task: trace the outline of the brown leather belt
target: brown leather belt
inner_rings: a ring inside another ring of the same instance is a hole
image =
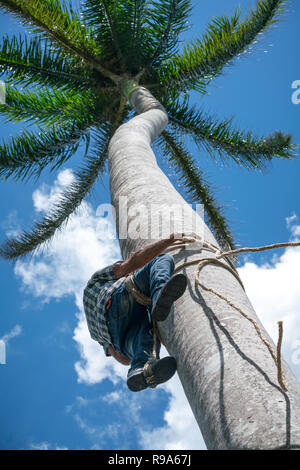
[[[134,276],[130,275],[126,277],[125,282],[124,280],[126,290],[132,295],[137,302],[143,305],[150,305],[151,303],[151,298],[145,295],[139,290],[134,282],[133,277]]]
[[[134,282],[132,274],[131,276],[127,276],[124,282],[127,292],[132,295],[135,300],[139,303],[143,305],[150,305],[151,303],[151,298],[146,296],[139,290]],[[111,303],[111,296],[109,296],[106,302],[105,309],[107,311],[109,310]]]

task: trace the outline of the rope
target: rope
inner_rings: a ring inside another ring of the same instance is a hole
[[[300,242],[280,243],[260,247],[250,248],[242,248],[223,252],[217,247],[207,242],[202,243],[202,248],[206,248],[214,253],[216,257],[214,258],[203,258],[183,263],[174,270],[174,273],[187,266],[198,263],[195,273],[195,280],[197,284],[205,290],[212,293],[217,296],[239,312],[242,316],[252,323],[258,335],[269,351],[277,367],[277,378],[280,386],[284,392],[288,392],[287,381],[282,369],[281,358],[281,349],[283,333],[283,322],[279,320],[278,324],[279,332],[277,346],[277,355],[273,350],[272,346],[262,333],[256,321],[245,313],[242,309],[237,306],[226,297],[214,289],[206,286],[200,281],[200,271],[206,264],[216,264],[225,268],[234,275],[241,285],[244,290],[245,289],[236,268],[228,257],[234,254],[249,252],[260,252],[277,248],[288,247],[300,247]],[[184,237],[178,243],[176,242],[169,248],[174,249],[178,247],[182,247],[187,243],[192,243],[198,241],[200,241],[193,237]],[[229,265],[229,266],[220,260],[219,258],[225,258]],[[156,324],[153,331],[155,336],[158,332]],[[153,357],[157,357],[154,355],[154,347],[153,349]],[[156,337],[154,341],[156,345]]]
[[[153,357],[150,359],[145,363],[143,368],[144,374],[145,379],[148,385],[148,387],[152,388],[156,388],[157,384],[156,383],[155,377],[153,373],[152,366],[155,361],[156,363],[156,356],[154,359]]]
[[[282,381],[283,373],[282,374],[281,355],[281,349],[283,333],[283,323],[282,321],[278,321],[278,327],[279,331],[278,334],[277,353],[277,369],[278,381],[281,387],[284,391],[287,391],[287,383]]]
[[[132,275],[128,275],[124,282],[126,290],[134,297],[137,302],[143,305],[147,305],[151,304],[151,298],[150,298],[145,295],[139,290],[134,282],[133,277]]]
[[[135,283],[132,275],[128,275],[124,282],[125,287],[129,294],[131,294],[138,303],[145,306],[150,305],[152,301],[150,297],[148,297],[140,291],[137,287]],[[156,322],[152,319],[153,335],[153,340],[154,340],[152,353],[151,358],[148,362],[152,362],[157,360],[157,337],[163,345],[159,334]]]

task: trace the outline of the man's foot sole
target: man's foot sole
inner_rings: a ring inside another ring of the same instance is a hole
[[[136,370],[128,377],[127,382],[128,387],[131,391],[135,392],[140,391],[149,387],[154,388],[158,385],[167,381],[175,374],[176,370],[176,361],[174,357],[166,357],[159,360],[153,364],[150,364],[149,368],[146,369],[142,368]]]
[[[158,362],[154,363],[151,367],[153,375],[154,376],[156,385],[163,383],[169,380],[175,374],[177,367],[175,358],[170,356],[160,359]]]
[[[176,274],[168,281],[162,289],[158,298],[152,310],[152,318],[156,321],[164,321],[167,317],[173,304],[178,298],[182,296],[186,289],[187,283],[187,277],[183,274]]]
[[[144,376],[143,369],[144,368],[140,368],[140,369],[135,370],[132,375],[130,375],[127,379],[127,385],[130,390],[134,392],[140,391],[149,387]]]

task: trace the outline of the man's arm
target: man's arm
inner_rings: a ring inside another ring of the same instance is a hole
[[[132,253],[128,259],[122,262],[116,263],[113,269],[115,274],[117,278],[120,278],[143,267],[147,263],[167,249],[170,246],[174,244],[174,242],[182,240],[182,238],[186,234],[171,234],[169,238],[159,240],[150,244],[144,248]],[[196,236],[195,234],[191,234],[188,236]]]

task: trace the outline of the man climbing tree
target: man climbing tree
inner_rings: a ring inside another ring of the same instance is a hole
[[[128,260],[118,262],[95,273],[89,281],[84,291],[83,299],[85,312],[91,337],[100,343],[103,347],[107,356],[113,356],[116,360],[125,365],[131,364],[128,374],[127,383],[130,390],[139,391],[148,387],[153,388],[171,378],[176,370],[176,361],[174,357],[166,357],[162,359],[154,359],[159,354],[160,345],[159,341],[155,345],[153,335],[152,322],[165,320],[169,313],[173,302],[182,295],[186,287],[187,281],[185,275],[179,274],[172,276],[175,264],[172,255],[162,252],[176,241],[180,241],[182,237],[172,234],[169,238],[157,241],[138,251],[132,253]],[[151,355],[155,347],[154,358]],[[147,309],[151,304],[151,312]],[[128,275],[133,272],[132,276]]]
[[[119,201],[126,195],[129,209],[141,201],[148,209],[153,203],[164,210],[176,202],[183,207],[188,205],[183,196],[189,195],[194,202],[203,202],[208,226],[201,220],[206,247],[198,252],[171,252],[177,267],[182,262],[189,282],[185,293],[183,277],[172,277],[172,259],[163,253],[153,253],[140,264],[136,261],[149,250],[149,240],[119,239],[123,261],[108,270],[108,277],[97,284],[97,273],[94,285],[105,305],[100,305],[99,314],[107,307],[107,337],[90,327],[95,339],[103,341],[106,352],[125,362],[132,361],[127,383],[131,389],[145,388],[148,378],[156,386],[175,372],[174,360],[157,361],[148,374],[144,369],[148,356],[138,357],[142,350],[133,342],[135,320],[124,336],[118,328],[117,319],[129,309],[128,322],[142,307],[117,308],[128,299],[126,286],[133,280],[142,294],[151,299],[151,312],[157,314],[159,334],[171,356],[175,357],[178,376],[209,449],[300,448],[300,387],[291,371],[284,365],[289,394],[278,384],[276,364],[249,319],[260,322],[229,260],[218,260],[223,249],[234,248],[234,241],[223,213],[199,167],[201,159],[196,161],[188,150],[184,137],[193,139],[201,153],[218,154],[250,169],[260,169],[273,158],[290,159],[295,155],[291,135],[279,131],[267,136],[257,137],[251,132],[234,127],[231,119],[222,119],[201,109],[190,105],[190,92],[205,93],[212,79],[220,75],[225,67],[249,48],[265,30],[278,20],[288,2],[284,0],[259,0],[243,19],[238,9],[229,16],[214,17],[203,34],[181,46],[179,35],[186,29],[192,6],[191,0],[140,0],[136,1],[84,0],[81,14],[70,4],[57,0],[0,0],[0,7],[20,18],[35,33],[29,38],[3,38],[0,50],[0,69],[8,83],[5,105],[0,105],[0,112],[9,119],[24,120],[45,125],[36,133],[25,130],[0,146],[0,177],[24,179],[39,175],[47,167],[58,169],[84,143],[84,164],[76,174],[76,179],[63,193],[47,215],[31,229],[5,241],[1,246],[0,253],[5,259],[15,259],[33,252],[52,238],[89,193],[108,161],[112,205],[116,208],[117,226],[128,224],[127,215],[118,209]],[[185,194],[181,196],[158,166],[151,146],[155,141],[185,188]],[[169,266],[162,282],[153,287],[151,277],[156,278],[161,262]],[[201,258],[206,264],[201,273],[201,281],[195,282],[195,265]],[[158,318],[163,309],[165,315],[180,292],[184,293],[164,322]],[[193,232],[191,212],[185,218],[184,233]],[[150,326],[146,321],[137,330],[138,339],[145,336],[140,331]],[[148,282],[139,284],[143,270],[148,273]],[[176,295],[170,292],[179,278],[181,283]],[[111,305],[104,299],[112,286]],[[91,311],[96,300],[91,294]],[[93,313],[88,312],[89,320],[93,322]],[[25,87],[21,94],[16,85]],[[135,270],[133,278],[127,275]]]

